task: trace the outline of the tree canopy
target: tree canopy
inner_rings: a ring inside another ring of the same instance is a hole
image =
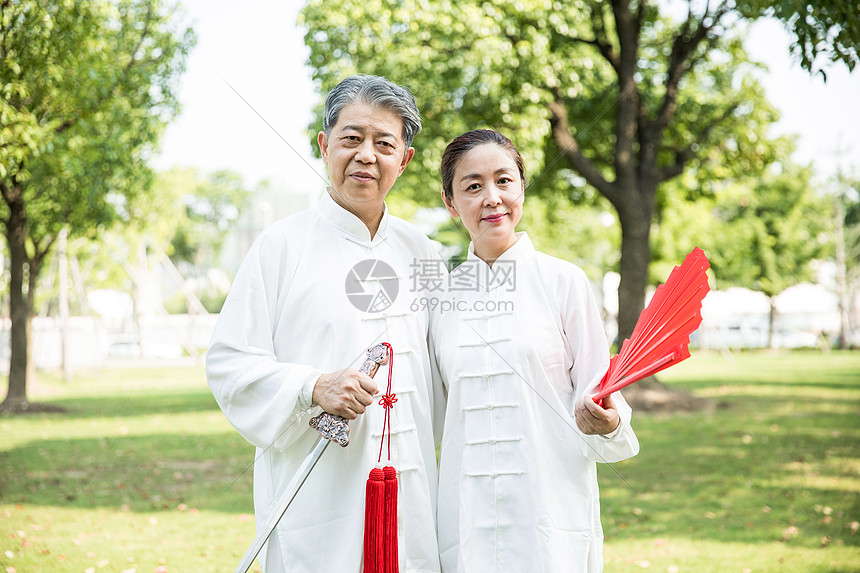
[[[808,71],[821,73],[826,80],[825,66],[832,62],[845,64],[852,71],[860,60],[860,5],[851,0],[827,0],[811,2],[807,0],[742,0],[737,3],[741,15],[750,18],[758,18],[762,16],[772,16],[782,21],[793,36],[791,48],[793,54],[798,57],[802,67]]]
[[[181,169],[175,168],[160,175],[160,186],[165,192],[181,198],[183,215],[174,229],[170,242],[170,257],[177,262],[185,262],[192,266],[200,266],[202,262],[219,254],[229,231],[240,215],[241,210],[248,201],[250,192],[245,186],[240,175],[231,171],[223,170],[206,175],[197,173],[191,169]]]
[[[127,0],[80,2],[72,0],[49,1],[0,1],[0,195],[0,219],[9,250],[12,347],[7,408],[26,408],[27,335],[36,282],[42,263],[62,227],[68,228],[70,236],[94,236],[114,222],[128,220],[130,204],[148,189],[152,177],[147,161],[164,126],[177,110],[176,83],[194,39],[192,30],[176,28],[175,5],[166,6],[159,0]]]
[[[732,185],[722,193],[716,208],[717,216],[722,223],[716,232],[715,240],[718,244],[711,258],[712,266],[721,281],[759,291],[772,298],[789,287],[813,277],[809,263],[822,256],[827,248],[826,233],[832,228],[829,204],[824,197],[817,195],[811,183],[811,171],[791,165],[786,171],[776,173],[768,172],[759,180]]]
[[[775,297],[786,288],[813,278],[812,261],[823,257],[830,245],[827,235],[832,227],[831,204],[822,196],[817,194],[812,186],[810,169],[789,165],[780,165],[781,171],[773,169],[757,180],[733,185],[722,193],[717,205],[718,226],[711,258],[712,268],[722,284],[745,287],[762,292],[771,300],[769,331],[772,346],[776,315]]]
[[[463,131],[487,126],[505,132],[524,154],[530,178],[527,196],[576,195],[572,179],[597,191],[615,210],[621,233],[619,329],[623,337],[630,333],[642,308],[651,258],[651,230],[672,188],[689,200],[713,193],[720,180],[757,173],[786,151],[782,142],[769,139],[768,129],[778,116],[765,97],[741,44],[746,22],[773,10],[753,3],[690,3],[679,18],[655,2],[620,0],[614,2],[529,0],[495,2],[407,0],[311,0],[300,14],[310,52],[310,64],[323,92],[351,73],[379,74],[412,88],[426,122],[417,142],[418,153],[398,185],[398,192],[432,204],[438,201],[438,163],[445,143]]]

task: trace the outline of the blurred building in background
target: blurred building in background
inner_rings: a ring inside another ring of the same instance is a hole
[[[91,369],[110,364],[158,360],[201,361],[218,315],[207,311],[196,294],[202,289],[201,279],[185,278],[163,253],[163,246],[150,245],[139,257],[145,260],[128,263],[136,272],[134,293],[111,289],[90,290],[69,276],[69,296],[84,299],[82,316],[71,316],[66,319],[47,313],[33,317],[33,360],[36,369]],[[268,184],[258,188],[227,238],[217,266],[208,269],[203,280],[207,287],[226,293],[237,269],[255,239],[264,228],[276,221],[316,204],[322,190],[294,191],[281,184]],[[9,318],[0,318],[0,368],[7,370],[10,356]],[[185,312],[168,312],[177,306],[178,298]],[[48,271],[41,279],[54,285]]]

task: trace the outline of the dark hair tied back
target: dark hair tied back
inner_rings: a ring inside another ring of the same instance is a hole
[[[464,133],[450,142],[443,153],[440,168],[443,189],[446,197],[450,199],[453,197],[453,179],[455,170],[466,154],[476,147],[486,144],[496,144],[508,152],[514,160],[518,168],[521,180],[525,182],[524,163],[519,152],[509,139],[497,131],[486,129],[480,129]]]

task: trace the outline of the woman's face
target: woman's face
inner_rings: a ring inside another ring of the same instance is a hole
[[[510,153],[495,143],[487,143],[474,148],[463,157],[455,169],[452,184],[452,198],[448,199],[443,193],[443,200],[452,217],[459,217],[469,232],[474,245],[475,254],[484,259],[488,256],[495,259],[516,242],[515,228],[522,215],[524,188],[517,165]]]

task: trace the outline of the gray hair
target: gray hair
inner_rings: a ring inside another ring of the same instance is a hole
[[[400,117],[403,124],[402,137],[408,149],[422,126],[419,112],[414,97],[408,88],[399,86],[380,76],[358,74],[344,78],[328,95],[325,102],[323,129],[328,138],[332,128],[337,122],[341,111],[345,106],[359,102],[389,110]]]

